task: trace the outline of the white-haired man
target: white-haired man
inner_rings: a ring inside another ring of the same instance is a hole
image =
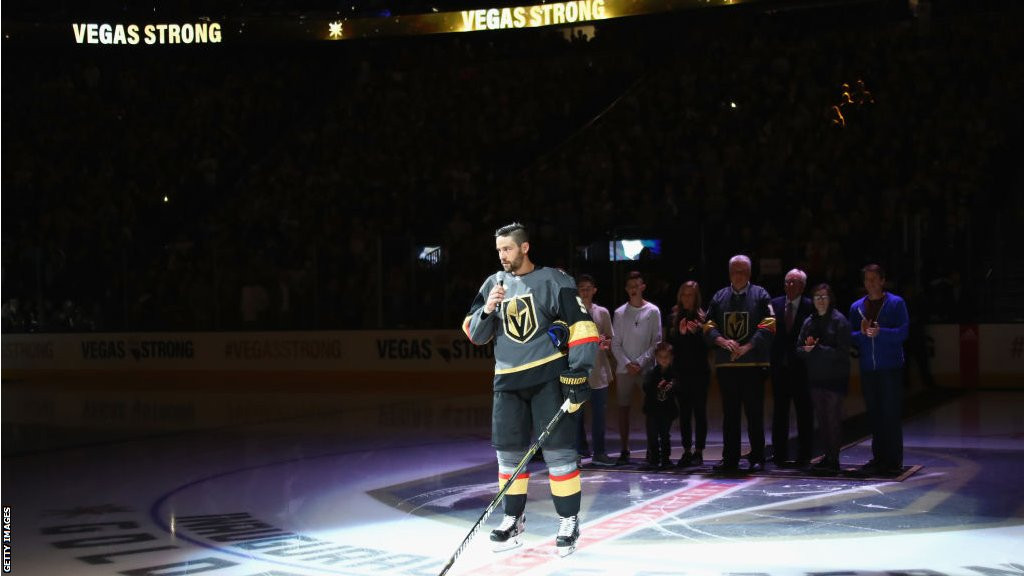
[[[814,418],[805,362],[796,352],[798,345],[797,339],[805,320],[814,313],[814,306],[810,298],[804,295],[807,277],[802,270],[795,268],[786,273],[784,281],[784,295],[771,300],[771,304],[776,316],[776,329],[771,348],[771,373],[773,404],[772,429],[773,462],[779,467],[790,466],[789,438],[790,410],[791,403],[795,409],[798,441],[795,466],[808,467],[812,455]]]
[[[775,330],[775,321],[768,292],[762,287],[751,283],[751,261],[746,255],[736,255],[729,260],[730,285],[718,291],[710,301],[704,326],[705,339],[714,350],[715,367],[723,405],[723,456],[721,462],[713,468],[716,472],[731,473],[739,471],[739,461],[741,453],[741,410],[746,412],[750,448],[749,472],[763,471],[765,457],[764,422],[764,383],[770,363],[770,349]]]

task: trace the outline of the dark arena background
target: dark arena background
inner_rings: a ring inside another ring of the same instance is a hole
[[[666,323],[682,282],[697,280],[705,301],[728,283],[728,260],[736,253],[751,256],[754,282],[780,297],[788,269],[806,270],[808,286],[830,283],[843,313],[864,293],[860,269],[873,262],[886,268],[886,289],[905,298],[910,316],[903,398],[904,471],[886,478],[857,471],[871,456],[871,438],[856,360],[844,404],[842,473],[828,478],[783,465],[739,477],[712,473],[722,450],[722,409],[716,380],[711,382],[706,466],[641,472],[635,464],[602,468],[583,457],[580,549],[563,559],[552,553],[556,524],[542,462],[535,462],[524,548],[495,555],[482,533],[460,554],[450,574],[597,575],[927,575],[1024,576],[1024,253],[1024,166],[1020,151],[1024,94],[1024,4],[1011,0],[757,0],[389,1],[41,2],[13,0],[2,5],[2,94],[2,492],[4,573],[35,575],[221,576],[438,575],[495,494],[495,457],[490,442],[493,349],[470,343],[459,328],[484,278],[498,270],[493,231],[514,220],[530,225],[533,261],[596,278],[596,302],[612,311],[626,301],[625,276],[638,269]],[[632,455],[645,453],[644,416],[636,399],[632,408]],[[607,434],[611,453],[619,451],[613,392]],[[769,380],[764,404],[768,429],[774,408]]]

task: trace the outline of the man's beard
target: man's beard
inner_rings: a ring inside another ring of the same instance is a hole
[[[522,266],[524,258],[520,257],[516,259],[508,262],[506,265],[507,266],[506,271],[514,274],[518,272],[518,271]]]

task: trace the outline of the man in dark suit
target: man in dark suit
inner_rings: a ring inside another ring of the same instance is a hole
[[[776,319],[776,334],[771,346],[771,375],[773,394],[773,409],[772,428],[773,460],[777,466],[790,466],[789,441],[790,403],[795,407],[798,438],[798,452],[796,456],[796,465],[802,467],[809,464],[813,448],[813,414],[809,386],[804,362],[796,355],[797,339],[804,321],[814,312],[812,300],[805,296],[806,275],[802,270],[794,269],[786,273],[784,284],[785,295],[772,299],[771,303]]]

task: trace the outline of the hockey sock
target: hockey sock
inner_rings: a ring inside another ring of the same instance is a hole
[[[529,473],[523,471],[517,477],[509,489],[504,498],[504,511],[506,515],[518,516],[524,512],[527,499],[527,492],[529,477]],[[511,477],[511,474],[499,473],[499,478],[498,489],[501,490]]]
[[[549,475],[550,485],[555,509],[559,516],[564,517],[568,517],[577,515],[580,509],[581,503],[581,486],[580,471],[577,469],[565,475]]]

